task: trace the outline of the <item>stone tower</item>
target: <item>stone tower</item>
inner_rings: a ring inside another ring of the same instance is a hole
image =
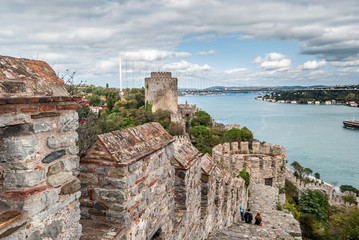
[[[177,89],[178,79],[171,76],[171,72],[152,72],[150,78],[145,78],[145,101],[151,104],[153,113],[159,109],[167,110],[171,112],[172,117],[177,116],[178,108],[178,98]]]

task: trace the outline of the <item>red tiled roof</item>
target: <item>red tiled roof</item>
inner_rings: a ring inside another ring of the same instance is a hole
[[[97,136],[98,140],[103,144],[110,154],[116,156],[119,162],[123,163],[128,162],[135,159],[139,159],[150,154],[155,151],[159,150],[170,143],[174,141],[173,137],[168,133],[165,130],[160,124],[156,122],[146,124],[121,130],[118,130],[103,134]]]
[[[201,166],[202,170],[207,174],[210,175],[214,169],[214,165],[215,165],[213,158],[207,153],[205,154],[201,157]]]
[[[69,96],[64,86],[64,82],[62,79],[58,78],[55,72],[46,62],[21,58],[17,58],[6,56],[0,56],[0,98],[23,97],[57,96]]]
[[[193,146],[191,142],[186,139],[181,139],[177,138],[175,143],[174,145],[175,149],[174,156],[175,160],[183,167],[187,168],[190,167],[191,164],[190,164],[199,153],[199,151]]]

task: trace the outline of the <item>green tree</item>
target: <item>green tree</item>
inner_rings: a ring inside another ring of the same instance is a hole
[[[320,230],[320,225],[312,214],[302,214],[299,218],[300,225],[303,239],[320,240],[324,240],[324,239],[319,232]]]
[[[144,110],[135,109],[131,109],[130,111],[132,118],[133,116],[134,121],[134,125],[142,125],[142,124],[154,121],[154,116],[152,112],[148,112]]]
[[[314,176],[316,179],[320,179],[320,175],[317,171],[315,174],[314,172]]]
[[[329,215],[329,205],[328,196],[325,194],[323,194],[318,191],[312,191],[308,189],[306,192],[302,193],[302,194],[299,200],[299,204],[298,208],[299,212],[313,215],[316,219],[318,221],[323,223],[328,219]]]
[[[325,235],[326,239],[353,240],[359,239],[359,210],[356,206],[349,209],[342,207],[341,208],[337,207],[331,207],[331,211],[332,213],[329,219],[328,225],[325,230]]]
[[[102,101],[99,95],[91,95],[89,99],[90,100],[90,104],[93,106],[100,106],[102,105]]]
[[[195,118],[193,118],[191,122],[192,126],[200,126],[198,125],[208,126],[210,125],[211,119],[210,115],[204,111],[199,111],[195,113]]]
[[[87,150],[94,143],[95,143],[97,135],[102,133],[101,129],[99,129],[97,125],[98,121],[98,116],[90,110],[88,106],[82,104],[77,110],[79,117],[80,124],[78,130],[77,128],[78,138],[78,144],[80,153],[81,153]]]
[[[137,100],[135,99],[129,99],[127,103],[127,108],[130,109],[136,109],[138,104]]]
[[[253,140],[253,134],[248,128],[244,126],[244,127],[241,128],[242,131],[241,136],[242,140],[249,141]]]
[[[294,161],[294,162],[290,164],[294,169],[297,173],[300,179],[301,178],[302,180],[303,176],[304,170],[303,166],[302,166],[296,161]]]
[[[349,191],[354,192],[355,192],[358,197],[359,191],[359,190],[351,185],[341,185],[340,188],[341,192]]]
[[[154,121],[158,122],[166,129],[168,129],[169,125],[171,122],[171,114],[168,110],[164,110],[160,109],[153,113],[154,117]]]
[[[184,134],[183,129],[180,123],[171,122],[169,125],[168,130],[169,133],[173,136],[177,136],[182,135]]]
[[[203,126],[194,126],[196,127],[192,127],[190,131],[192,138],[192,142],[194,145],[200,152],[205,153],[211,153],[210,143],[212,139],[212,134],[210,130],[207,127]]]
[[[349,215],[347,219],[346,218],[346,223],[341,233],[343,238],[341,239],[355,240],[359,239],[359,209],[357,208],[352,208],[349,213]]]
[[[106,99],[107,107],[110,111],[113,109],[115,102],[115,101],[114,97],[110,96],[109,95]]]
[[[357,205],[358,203],[356,197],[355,197],[351,195],[347,196],[344,196],[343,199],[345,202],[351,203]]]
[[[285,182],[285,188],[284,186],[286,198],[290,204],[296,204],[298,203],[298,199],[299,193],[295,185],[290,181],[286,179]]]
[[[224,135],[222,139],[222,143],[227,142],[240,142],[241,140],[241,135],[242,131],[243,130],[234,128],[232,129],[231,129],[224,133]]]
[[[313,173],[313,171],[309,168],[304,168],[303,171],[304,174],[309,175]]]
[[[225,132],[222,139],[222,143],[227,142],[236,142],[245,141],[249,141],[253,140],[253,134],[245,127],[241,129],[234,128],[229,130]]]

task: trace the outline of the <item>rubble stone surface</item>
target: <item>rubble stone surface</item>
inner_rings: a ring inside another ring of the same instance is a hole
[[[292,214],[286,210],[278,211],[276,207],[279,197],[278,192],[278,188],[257,184],[253,184],[250,190],[251,192],[251,196],[249,200],[249,206],[253,215],[253,223],[254,223],[254,218],[257,212],[260,212],[263,222],[263,226],[249,224],[239,221],[228,228],[209,238],[211,240],[234,239],[243,240],[247,239],[250,240],[254,239],[261,240],[284,239],[301,239],[301,232],[299,222],[295,220]]]

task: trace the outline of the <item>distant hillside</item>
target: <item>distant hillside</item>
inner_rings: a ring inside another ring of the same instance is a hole
[[[325,88],[329,86],[321,85],[313,85],[311,86],[268,86],[252,86],[238,87],[230,86],[232,87],[219,86],[215,86],[207,88],[204,89],[207,90],[223,90],[228,89],[226,90],[237,89],[261,89],[265,90],[282,89],[297,89],[316,88]]]

